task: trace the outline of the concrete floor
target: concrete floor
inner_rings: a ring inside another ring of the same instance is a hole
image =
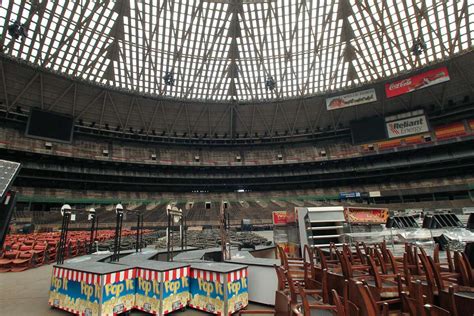
[[[0,305],[2,309],[1,315],[30,316],[33,315],[37,316],[58,315],[71,315],[66,312],[50,308],[48,304],[48,299],[50,282],[52,271],[52,264],[20,272],[0,273]],[[191,309],[186,310],[173,313],[181,316],[194,315],[207,315],[205,313]],[[249,304],[249,309],[268,309],[270,307],[253,304]],[[149,315],[135,310],[131,315]]]

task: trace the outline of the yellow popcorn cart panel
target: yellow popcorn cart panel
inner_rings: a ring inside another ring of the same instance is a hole
[[[161,272],[147,269],[137,268],[137,272],[136,276],[137,281],[137,285],[135,297],[135,308],[142,311],[155,315],[159,315],[160,306],[161,300],[161,291],[162,293],[161,284]]]
[[[189,280],[191,296],[190,307],[218,315],[227,315],[246,307],[248,303],[247,278],[247,267],[232,270],[227,270],[231,265],[227,264],[224,269],[219,268],[219,263],[212,263],[209,270],[203,270],[196,268],[192,265]],[[214,271],[211,270],[215,267]]]
[[[229,315],[244,308],[248,305],[248,297],[247,274],[247,268],[235,271],[234,271],[226,275],[228,279],[227,282],[226,290],[227,292],[227,312]]]
[[[201,270],[195,269],[191,269],[190,286],[191,297],[190,306],[194,308],[219,315],[223,315],[224,314],[225,274],[221,273]]]
[[[185,266],[161,271],[154,270],[151,268],[137,268],[137,285],[135,298],[135,308],[150,314],[159,315],[163,315],[184,308],[188,303],[190,298],[189,289],[189,266]],[[157,263],[155,268],[159,269],[164,267],[170,264]]]
[[[101,314],[110,316],[122,313],[131,310],[135,305],[135,277],[136,271],[132,268],[123,271],[105,274],[103,277],[102,298],[102,306]]]
[[[163,314],[167,314],[171,312],[176,310],[181,309],[187,305],[190,299],[189,284],[189,277],[190,267],[184,267],[182,268],[174,269],[163,272],[163,289],[162,294],[163,310]]]
[[[56,308],[61,309],[74,314],[92,316],[100,315],[101,285],[101,276],[97,274],[56,267],[54,267],[51,282],[49,297],[49,305]]]

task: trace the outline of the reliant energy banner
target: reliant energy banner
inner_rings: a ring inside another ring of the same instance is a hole
[[[368,89],[366,90],[360,91],[352,93],[334,97],[326,99],[327,110],[332,110],[344,108],[362,104],[373,102],[377,100],[376,95],[375,89]]]
[[[394,138],[423,133],[429,131],[429,126],[428,128],[427,120],[425,115],[416,116],[385,123],[386,125],[388,138]]]
[[[447,67],[443,67],[434,69],[415,76],[391,83],[385,84],[385,89],[387,98],[389,98],[405,94],[410,92],[428,87],[437,84],[444,82],[451,80],[450,79]]]

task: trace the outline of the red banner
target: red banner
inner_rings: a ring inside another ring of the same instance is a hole
[[[294,211],[274,211],[273,213],[272,211],[273,223],[275,225],[285,225],[289,223],[293,223],[297,220],[296,219]]]
[[[344,213],[345,217],[348,222],[355,224],[382,224],[386,222],[388,217],[388,209],[384,208],[368,208],[346,207]]]
[[[421,74],[391,83],[385,84],[385,89],[387,98],[389,98],[401,95],[417,90],[421,89],[440,83],[445,82],[450,80],[450,79],[447,67],[443,67],[431,70],[430,70]]]
[[[272,211],[273,224],[276,225],[286,225],[287,223],[287,216],[286,211],[274,211],[273,213]]]

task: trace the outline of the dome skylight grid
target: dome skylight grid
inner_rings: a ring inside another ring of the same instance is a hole
[[[315,1],[301,0],[289,1],[187,0],[165,1],[138,0],[110,1],[44,1],[36,2],[3,0],[0,9],[0,23],[4,26],[0,43],[4,53],[71,76],[142,93],[176,98],[221,101],[244,101],[293,98],[338,90],[396,75],[471,49],[473,45],[474,3],[468,0],[454,1],[386,1],[334,0]],[[23,39],[15,39],[8,35],[7,28],[15,21],[27,24],[28,36]],[[173,72],[174,83],[170,86],[162,79],[169,70]],[[273,77],[273,88],[268,90],[267,77]]]

